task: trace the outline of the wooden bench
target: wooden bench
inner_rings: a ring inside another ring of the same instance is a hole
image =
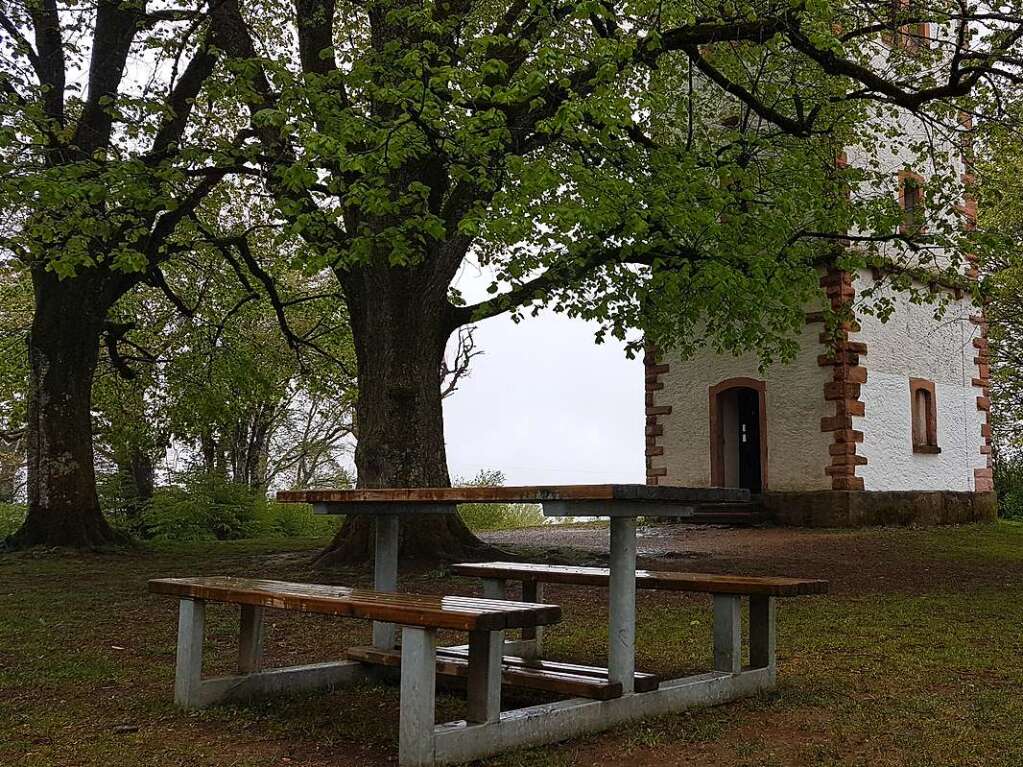
[[[724,575],[684,572],[636,570],[636,588],[712,594],[714,607],[714,667],[719,671],[738,673],[742,670],[741,620],[741,598],[749,598],[749,655],[751,668],[769,668],[773,676],[776,665],[775,638],[775,602],[777,598],[828,593],[828,581],[779,577]],[[522,581],[522,601],[540,603],[543,599],[543,584],[551,583],[608,587],[610,578],[609,568],[507,562],[458,563],[450,568],[453,574],[483,579],[485,598],[503,598],[508,580]],[[519,651],[524,657],[538,658],[542,657],[542,627],[526,627],[520,642],[510,642],[505,651]]]
[[[606,668],[505,655],[502,660],[502,682],[509,686],[553,693],[563,696],[605,700],[621,697],[623,690],[621,682],[610,682]],[[464,678],[468,677],[469,645],[437,648],[437,674],[445,677]],[[353,660],[389,667],[400,667],[400,651],[368,647],[355,647],[347,650],[347,656]],[[657,688],[660,679],[654,674],[636,673],[634,682],[636,691],[648,691]]]
[[[387,622],[402,625],[402,643],[397,663],[401,670],[399,764],[434,764],[436,630],[443,629],[468,632],[469,642],[464,665],[467,682],[467,722],[474,723],[496,722],[500,717],[503,635],[505,630],[549,625],[560,620],[562,610],[558,606],[464,597],[389,593],[335,586],[227,577],[151,579],[150,592],[180,599],[175,688],[175,701],[185,708],[197,708],[224,701],[246,699],[259,695],[333,686],[360,680],[368,666],[355,660],[262,671],[261,667],[263,610],[268,608]],[[238,666],[241,675],[207,680],[202,679],[202,650],[206,601],[241,605],[240,648]]]

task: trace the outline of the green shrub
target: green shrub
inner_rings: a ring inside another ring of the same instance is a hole
[[[255,537],[259,530],[255,495],[246,487],[214,478],[192,478],[182,486],[158,487],[149,508],[142,514],[142,530],[145,537],[158,540],[193,541],[226,540]]]
[[[313,513],[311,504],[285,504],[263,499],[259,514],[263,531],[261,535],[271,537],[293,538],[298,537],[323,537],[335,535],[343,518],[331,515],[318,515]]]
[[[338,518],[314,515],[310,506],[277,503],[243,485],[232,483],[219,478],[200,477],[187,479],[183,485],[157,488],[149,508],[142,514],[142,535],[149,539],[187,542],[272,537],[276,538],[328,536],[335,532],[339,524]]]
[[[463,504],[458,507],[459,513],[469,528],[475,531],[485,531],[511,529],[541,525],[545,522],[541,507],[536,504],[496,504]]]
[[[511,529],[541,525],[545,522],[541,506],[533,504],[498,503],[484,504],[461,504],[457,510],[469,528],[475,531],[485,531]],[[503,486],[506,478],[501,471],[483,469],[471,480],[456,480],[455,485],[464,487],[483,486]]]
[[[0,503],[0,542],[15,532],[19,528],[25,517],[26,511],[26,507],[18,504],[12,504]]]

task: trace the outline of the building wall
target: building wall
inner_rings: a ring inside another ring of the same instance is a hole
[[[831,489],[831,479],[823,471],[830,461],[828,449],[832,435],[820,431],[821,418],[832,414],[833,409],[823,398],[823,385],[831,379],[831,370],[817,365],[817,356],[824,351],[818,339],[822,323],[808,323],[803,331],[799,353],[790,365],[775,364],[761,375],[755,355],[736,357],[705,352],[686,362],[668,352],[659,359],[665,366],[657,377],[664,387],[652,392],[657,424],[664,430],[656,439],[657,448],[664,451],[649,459],[655,471],[662,468],[667,470],[655,478],[661,484],[703,487],[711,486],[711,458],[709,388],[723,380],[736,377],[747,377],[765,381],[766,419],[768,462],[766,490],[789,491]]]
[[[858,467],[857,476],[864,478],[864,490],[937,490],[974,491],[974,470],[986,467],[986,457],[980,452],[985,442],[981,432],[987,415],[977,407],[977,397],[981,393],[972,381],[979,376],[974,340],[980,338],[979,328],[970,318],[977,311],[966,297],[953,302],[940,320],[934,320],[934,306],[913,304],[906,294],[889,291],[897,309],[885,324],[870,315],[859,316],[860,331],[851,333],[849,338],[866,344],[864,363],[868,372],[859,397],[865,404],[864,416],[853,419],[853,428],[863,431],[864,438],[859,453],[868,459],[866,464]],[[909,378],[923,378],[935,383],[939,455],[913,453]],[[873,282],[870,273],[860,273],[853,282],[859,291]]]
[[[940,320],[935,320],[933,304],[913,304],[907,294],[888,290],[896,308],[886,323],[865,313],[859,315],[859,327],[848,332],[848,342],[863,350],[858,363],[866,372],[866,380],[858,385],[863,414],[851,417],[851,433],[858,434],[856,476],[866,491],[987,491],[989,487],[978,487],[977,470],[983,478],[989,470],[986,449],[987,414],[979,405],[986,391],[978,384],[986,379],[985,366],[977,364],[986,342],[976,321],[977,310],[968,298],[954,299]],[[710,388],[728,378],[745,377],[766,381],[767,491],[801,492],[833,489],[834,431],[822,431],[823,422],[835,418],[835,403],[824,397],[835,370],[822,363],[821,322],[807,322],[800,340],[800,351],[790,364],[776,364],[761,375],[755,355],[736,357],[704,352],[687,361],[667,352],[659,360],[656,389],[652,390],[648,379],[648,429],[656,430],[648,439],[648,470],[659,484],[702,486],[711,485]],[[910,378],[925,379],[934,382],[939,454],[913,452]],[[870,271],[852,276],[857,295],[874,282]]]

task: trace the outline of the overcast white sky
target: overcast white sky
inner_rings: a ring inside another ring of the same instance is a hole
[[[508,484],[644,482],[644,377],[642,359],[627,360],[622,345],[612,340],[598,346],[594,341],[594,325],[550,312],[514,324],[506,314],[479,324],[476,334],[477,347],[485,352],[473,360],[470,376],[461,383],[459,389],[444,402],[447,452],[451,478],[471,478],[481,469],[503,470]],[[481,298],[490,279],[469,265],[457,283],[469,302]]]

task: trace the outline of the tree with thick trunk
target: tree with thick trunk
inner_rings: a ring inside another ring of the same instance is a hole
[[[96,489],[92,438],[91,387],[98,361],[101,336],[109,298],[100,281],[85,273],[74,280],[61,280],[51,272],[40,269],[32,273],[36,299],[32,328],[29,334],[29,374],[27,444],[29,472],[28,494],[29,515],[9,543],[16,546],[46,545],[101,546],[116,539],[100,510]]]
[[[934,226],[923,243],[900,234],[896,201],[834,193],[872,179],[835,161],[845,146],[858,146],[868,155],[889,139],[911,152],[927,148],[874,133],[864,126],[874,107],[913,114],[930,131],[958,131],[958,109],[979,109],[975,88],[1016,76],[1023,22],[1004,8],[946,3],[899,6],[752,2],[737,10],[728,4],[564,1],[374,0],[296,0],[292,8],[224,0],[221,34],[261,151],[264,182],[277,201],[277,225],[307,241],[307,267],[333,271],[349,308],[358,360],[358,483],[362,487],[448,485],[438,369],[449,336],[468,323],[545,306],[594,320],[620,339],[640,328],[652,341],[689,348],[703,342],[730,351],[755,349],[767,358],[788,354],[817,288],[816,266],[840,242],[857,244],[850,261],[883,253],[925,253],[948,242],[950,231]],[[479,545],[456,516],[424,517],[404,522],[403,556],[441,558],[469,557]],[[358,561],[369,556],[371,535],[366,519],[347,522],[322,562]],[[468,306],[452,284],[469,257],[493,272],[492,297]],[[935,200],[953,197],[959,177],[948,172],[927,188]],[[925,44],[894,45],[923,29],[935,32]]]
[[[208,158],[232,145],[217,133],[231,122],[203,118],[201,132],[192,118],[197,98],[218,64],[217,50],[206,3],[150,9],[145,2],[102,0],[89,6],[40,0],[28,4],[0,3],[0,49],[5,53],[0,69],[0,205],[8,214],[8,228],[0,234],[0,252],[12,254],[15,267],[30,273],[36,303],[30,332],[27,436],[29,503],[27,519],[10,541],[13,545],[99,546],[117,540],[100,511],[95,484],[90,390],[103,344],[116,368],[128,373],[117,347],[131,326],[108,320],[113,305],[141,281],[165,289],[161,266],[176,250],[172,238],[227,172]],[[126,75],[130,54],[145,50],[160,74],[147,83]],[[87,57],[84,92],[77,90],[83,52]]]
[[[361,487],[395,487],[408,486],[441,487],[450,485],[445,446],[442,404],[442,370],[448,339],[454,327],[449,318],[446,291],[441,285],[432,299],[420,276],[385,269],[360,272],[361,284],[349,284],[346,289],[358,366],[356,470]],[[453,510],[402,522],[401,555],[408,559],[450,561],[474,557],[487,550]],[[318,559],[320,565],[363,561],[373,548],[373,523],[369,518],[356,516],[345,521],[333,544]]]

